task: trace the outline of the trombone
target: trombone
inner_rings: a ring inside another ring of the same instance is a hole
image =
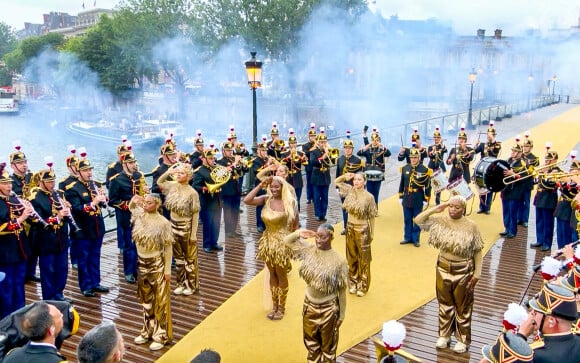
[[[553,175],[542,171],[558,166],[568,163],[568,160],[564,160],[551,164],[547,164],[536,168],[531,165],[519,171],[513,175],[507,176],[503,178],[503,184],[508,185],[531,177],[535,177],[541,175],[545,177],[547,175]],[[579,175],[574,173],[569,173],[567,174]]]

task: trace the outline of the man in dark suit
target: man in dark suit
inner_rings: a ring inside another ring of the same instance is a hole
[[[344,174],[351,173],[357,173],[363,171],[364,167],[364,164],[361,159],[353,154],[354,148],[354,144],[350,137],[350,132],[347,131],[347,139],[343,143],[344,154],[340,156],[337,161],[336,175],[334,176],[337,178]],[[348,214],[346,210],[342,207],[343,225],[343,230],[341,231],[341,235],[346,235],[346,228],[348,221]],[[345,196],[340,195],[341,204],[345,200]],[[346,182],[352,186],[352,179]],[[367,184],[368,186],[368,179]]]
[[[369,192],[374,196],[375,202],[378,206],[378,199],[379,197],[381,184],[384,179],[384,175],[386,162],[391,155],[391,151],[380,142],[380,136],[378,131],[374,130],[371,135],[371,139],[370,144],[366,134],[366,129],[363,133],[364,146],[358,151],[357,155],[365,158],[365,171],[372,172],[379,172],[378,176],[374,175],[370,176],[367,172],[367,180],[366,187]]]
[[[241,162],[242,155],[234,155],[234,145],[230,142],[225,142],[222,147],[223,156],[216,163],[229,169],[231,174],[229,180],[222,186],[220,194],[224,217],[224,226],[226,237],[237,237],[242,235],[236,231],[239,223],[240,208],[242,189],[242,178],[247,169]]]
[[[314,202],[314,208],[315,216],[318,221],[326,221],[326,216],[328,205],[328,194],[331,181],[330,168],[334,163],[336,161],[330,153],[327,143],[327,137],[323,130],[317,137],[317,143],[315,148],[311,151],[309,163],[313,165],[313,170],[311,180],[313,186]]]
[[[281,164],[286,166],[288,169],[288,175],[287,180],[293,187],[295,191],[298,207],[298,211],[300,211],[300,203],[303,187],[302,166],[308,166],[308,159],[306,155],[303,151],[297,150],[297,139],[292,129],[290,129],[290,135],[288,139],[288,150],[282,154],[282,159]]]
[[[308,132],[308,141],[302,145],[302,150],[306,156],[307,160],[310,160],[310,154],[311,150],[314,150],[316,143],[316,131],[315,124],[311,122]],[[314,197],[313,195],[313,191],[311,179],[313,169],[312,164],[308,163],[305,167],[306,177],[306,190],[307,204],[311,203]]]
[[[487,130],[487,142],[483,143],[477,142],[474,151],[475,154],[480,154],[481,159],[488,157],[497,158],[501,150],[501,143],[495,139],[496,135],[496,131],[494,127],[492,122],[490,122],[490,126]],[[493,193],[490,191],[484,194],[480,194],[479,201],[479,207],[478,214],[490,214],[491,203],[493,199]]]

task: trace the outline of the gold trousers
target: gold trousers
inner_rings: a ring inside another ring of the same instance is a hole
[[[184,235],[174,233],[173,254],[175,260],[176,270],[176,279],[177,287],[189,288],[194,291],[199,291],[198,258],[197,245],[195,241],[189,241],[189,232]]]
[[[159,343],[166,344],[172,340],[172,328],[169,295],[170,297],[170,284],[164,278],[164,257],[161,256],[149,258],[144,258],[139,255],[139,269],[137,291],[137,295],[143,307],[143,326],[140,334],[145,338],[150,338]]]
[[[366,223],[360,223],[356,224],[348,221],[346,235],[346,257],[349,269],[349,288],[356,288],[357,291],[367,292],[369,288],[371,280],[371,275],[370,264],[372,259],[371,252],[371,243],[369,225]]]
[[[467,289],[467,285],[473,275],[474,269],[474,263],[472,259],[468,259],[457,261],[450,261],[439,255],[437,263],[436,276],[436,292],[439,305],[439,336],[444,337],[450,337],[453,333],[457,340],[468,345],[471,343],[471,323],[474,298],[473,290]]]
[[[339,332],[336,326],[339,316],[339,301],[337,297],[321,304],[312,303],[306,296],[303,306],[303,341],[308,352],[307,359],[308,363],[336,362],[336,353],[339,336]]]

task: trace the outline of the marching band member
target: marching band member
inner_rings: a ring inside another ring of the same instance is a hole
[[[42,295],[42,300],[54,300],[65,301],[63,292],[66,285],[68,272],[68,254],[69,242],[67,218],[70,218],[71,213],[69,205],[54,187],[56,177],[49,161],[49,169],[42,170],[33,176],[37,185],[31,192],[31,204],[43,222],[33,221],[30,232],[33,249],[39,257],[39,261]]]
[[[92,180],[93,167],[88,159],[84,158],[78,161],[77,168],[79,175],[78,181],[66,186],[65,193],[66,199],[71,203],[72,214],[80,229],[72,233],[72,237],[77,239],[79,253],[78,258],[78,281],[80,290],[85,297],[95,297],[96,292],[109,292],[109,288],[101,285],[100,264],[101,250],[105,229],[101,208],[106,206],[107,198],[100,185]]]
[[[203,141],[201,130],[197,130],[196,135],[194,142],[194,144],[195,150],[191,153],[189,157],[189,161],[192,166],[192,170],[196,170],[198,167],[202,165],[203,154],[204,146],[204,139]]]
[[[285,150],[285,145],[283,140],[279,138],[279,132],[278,127],[276,122],[272,122],[271,139],[268,143],[268,155],[274,157],[279,162],[282,158],[282,154]]]
[[[536,223],[536,242],[529,245],[533,248],[539,248],[543,251],[550,251],[552,246],[554,231],[554,215],[558,199],[558,189],[556,184],[557,180],[549,175],[553,173],[563,172],[560,168],[554,164],[558,161],[558,152],[548,150],[545,159],[545,166],[554,165],[548,168],[545,172],[538,175],[538,186],[533,203],[535,207]]]
[[[571,220],[574,212],[571,206],[574,199],[578,192],[578,185],[573,178],[567,178],[566,180],[557,182],[558,188],[559,186],[560,196],[554,214],[556,218],[556,227],[558,248],[562,248],[566,245],[572,242],[572,231]],[[576,172],[580,172],[580,162],[573,160],[569,169],[570,173]]]
[[[6,164],[3,161],[0,165],[0,243],[2,247],[0,250],[0,271],[5,272],[5,278],[2,282],[2,287],[0,290],[0,319],[25,306],[25,290],[24,286],[25,282],[26,260],[30,252],[30,248],[29,241],[24,229],[24,223],[33,213],[32,207],[27,202],[21,203],[17,196],[12,190],[13,180],[5,168]]]
[[[434,171],[440,170],[443,174],[446,170],[444,158],[446,153],[448,152],[447,147],[443,144],[441,134],[439,128],[440,127],[436,127],[433,136],[434,144],[427,148],[427,154],[429,158],[428,168]],[[440,193],[435,193],[435,204],[439,206],[440,200]]]
[[[328,192],[331,181],[330,168],[335,162],[338,155],[331,155],[327,142],[327,137],[325,133],[324,128],[320,128],[320,132],[317,137],[316,147],[312,150],[311,150],[309,163],[313,164],[313,172],[311,180],[313,185],[314,199],[314,210],[315,216],[318,221],[326,221],[326,216],[328,205]]]
[[[470,169],[470,164],[474,158],[474,149],[467,145],[467,135],[463,126],[457,136],[457,145],[453,148],[452,148],[446,161],[447,165],[452,165],[449,176],[449,182],[451,183],[462,177],[463,177],[466,183],[470,183],[471,178]]]
[[[310,127],[308,131],[308,141],[302,145],[302,150],[306,156],[307,160],[310,160],[310,152],[315,148],[316,142],[316,127],[314,123],[310,123]],[[309,163],[305,166],[306,176],[307,205],[313,201],[313,189],[311,179],[313,169],[312,164]]]
[[[534,189],[534,178],[528,178],[524,180],[523,189],[524,194],[520,206],[518,207],[517,224],[527,228],[528,224],[532,189]],[[522,157],[528,168],[534,168],[538,167],[540,162],[538,157],[532,153],[533,141],[529,137],[529,131],[526,131],[525,135],[525,139],[523,143],[523,153]]]
[[[252,173],[256,176],[255,178],[254,187],[260,184],[261,180],[257,177],[261,172],[269,167],[269,158],[267,154],[267,137],[263,134],[262,142],[257,145],[257,157],[253,159],[252,166],[251,165]],[[256,223],[257,231],[261,233],[265,231],[265,225],[261,217],[262,205],[257,205],[255,213],[256,219]],[[258,196],[265,194],[265,190],[258,191]]]
[[[249,152],[245,146],[245,144],[238,142],[237,136],[235,132],[234,126],[230,126],[229,141],[232,143],[233,147],[233,154],[241,156],[243,158],[250,156]]]
[[[515,237],[517,233],[517,209],[520,204],[524,194],[523,185],[521,179],[527,177],[529,173],[526,165],[522,157],[523,149],[519,142],[519,138],[516,138],[516,142],[511,150],[511,155],[507,161],[511,168],[504,171],[504,175],[509,183],[501,193],[502,204],[503,222],[505,229],[500,236],[510,239]]]
[[[152,177],[152,187],[151,189],[152,193],[159,194],[162,200],[162,213],[169,221],[170,217],[170,212],[163,206],[165,198],[165,195],[161,194],[162,190],[158,184],[158,180],[169,168],[177,163],[178,154],[173,145],[169,143],[170,144],[165,143],[160,148],[160,161],[158,165],[153,169],[151,173]]]
[[[487,141],[485,144],[478,141],[477,142],[474,150],[475,154],[480,154],[481,159],[486,157],[490,157],[497,158],[501,150],[501,142],[496,140],[496,129],[493,127],[494,123],[490,121],[489,126],[487,130]],[[493,192],[488,192],[484,194],[480,194],[479,199],[479,207],[478,214],[490,214],[490,210],[493,197]]]
[[[350,131],[347,131],[346,139],[344,140],[343,145],[344,154],[337,159],[337,165],[335,178],[338,178],[343,175],[350,173],[362,172],[364,168],[364,165],[361,159],[353,154],[354,144],[350,137]],[[345,208],[342,208],[343,228],[341,235],[345,235],[346,233],[348,218],[348,214]],[[341,203],[344,203],[346,195],[338,186]],[[347,180],[346,183],[352,186],[352,180]],[[365,181],[366,183],[366,176]]]
[[[428,153],[427,149],[422,144],[420,136],[417,129],[413,129],[415,130],[411,136],[411,140],[412,146],[409,148],[405,147],[402,145],[398,155],[398,161],[403,161],[404,159],[407,163],[410,163],[410,151],[413,147],[418,150],[420,155],[420,163],[423,163],[424,159],[428,157]]]
[[[225,142],[222,146],[222,157],[216,163],[230,169],[231,175],[229,179],[223,186],[220,193],[221,205],[223,209],[225,233],[227,238],[242,236],[236,230],[239,223],[239,219],[241,199],[242,189],[242,180],[244,173],[249,170],[241,163],[242,155],[234,155],[234,145],[230,142]]]
[[[377,207],[381,184],[384,179],[385,166],[388,159],[391,155],[391,151],[380,142],[380,136],[377,129],[373,127],[373,131],[371,134],[371,140],[370,144],[366,135],[366,125],[363,134],[363,140],[365,145],[357,152],[357,155],[365,158],[365,172],[370,172],[372,178],[367,178],[367,190],[374,196]],[[378,176],[372,173],[379,172]]]
[[[61,179],[58,185],[58,189],[64,191],[67,185],[74,183],[78,178],[79,172],[78,174],[77,166],[79,159],[76,155],[76,147],[73,145],[68,145],[68,149],[70,154],[65,160],[67,168],[69,175],[65,178]],[[73,269],[78,269],[78,249],[76,240],[70,236],[70,249],[69,253],[70,257],[71,265]]]
[[[136,283],[138,258],[135,243],[132,237],[131,212],[129,208],[129,203],[134,195],[145,195],[148,191],[145,181],[144,175],[138,170],[137,161],[133,153],[127,153],[121,156],[122,167],[122,171],[112,177],[109,182],[109,196],[110,200],[109,204],[116,209],[117,235],[121,240],[122,251],[123,255],[123,270],[126,281],[132,284]]]
[[[300,213],[300,202],[303,186],[302,167],[308,165],[308,160],[306,154],[302,151],[297,150],[297,139],[292,128],[290,127],[289,132],[288,144],[289,148],[282,156],[281,164],[288,168],[288,175],[286,179],[290,185],[294,188],[298,205],[298,210]]]
[[[404,240],[399,244],[407,244],[412,243],[416,247],[420,247],[420,227],[412,221],[423,209],[423,207],[429,203],[431,192],[431,187],[430,178],[433,172],[420,162],[420,153],[418,149],[411,148],[409,153],[410,163],[401,167],[401,175],[399,189],[399,198],[403,207],[404,221]]]
[[[117,152],[118,160],[109,164],[107,167],[105,182],[107,189],[109,185],[110,178],[119,173],[123,171],[121,158],[124,154],[132,152],[132,146],[126,135],[122,135],[122,144],[117,147]]]

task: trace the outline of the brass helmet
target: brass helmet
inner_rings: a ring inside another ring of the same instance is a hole
[[[530,138],[530,133],[529,131],[525,131],[524,135],[524,139],[523,146],[526,147],[533,147],[533,142]]]
[[[5,161],[1,161],[0,164],[0,183],[12,183],[12,179],[9,172],[6,169],[6,163]]]
[[[279,135],[279,131],[278,129],[277,122],[272,122],[272,126],[270,134],[273,135]]]
[[[343,148],[348,148],[346,147],[354,148],[354,144],[352,140],[351,139],[351,133],[350,131],[346,131],[346,138],[343,142]]]
[[[21,147],[20,140],[16,140],[13,142],[13,146],[15,150],[15,151],[11,153],[9,157],[10,161],[10,165],[11,164],[23,161],[27,161],[26,155],[21,151]]]
[[[457,137],[459,139],[463,139],[467,140],[467,135],[465,131],[465,127],[463,125],[460,129],[460,130]]]
[[[496,129],[494,127],[494,123],[493,121],[489,121],[489,126],[487,130],[487,133],[492,135],[495,136],[496,136]]]
[[[315,123],[310,123],[310,127],[308,131],[308,136],[316,136],[316,127]]]
[[[236,135],[234,126],[232,125],[230,125],[229,136],[227,137],[231,140],[237,139],[237,135]]]
[[[76,165],[79,159],[78,158],[76,155],[76,150],[75,146],[71,144],[72,145],[68,145],[68,149],[70,154],[66,159],[66,166],[69,167],[76,167]]]
[[[412,135],[411,136],[411,142],[417,142],[415,141],[420,140],[420,136],[418,132],[418,130],[419,129],[415,128]]]
[[[204,145],[204,141],[202,137],[202,133],[201,130],[198,129],[196,132],[195,142],[195,146],[201,145],[202,146]]]
[[[440,129],[438,125],[435,127],[435,131],[433,133],[433,137],[436,138],[440,138],[441,136]]]
[[[294,129],[293,128],[289,128],[288,144],[297,144],[297,139],[295,135]]]
[[[317,136],[316,140],[319,141],[327,141],[327,136],[325,132],[325,128],[324,127],[320,127],[319,130],[319,134]]]

